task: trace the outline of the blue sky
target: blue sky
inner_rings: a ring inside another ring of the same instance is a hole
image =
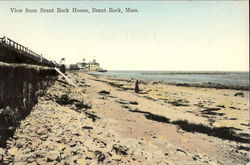
[[[36,2],[32,1],[21,2],[15,1],[0,1],[0,36],[5,35],[27,46],[36,52],[41,53],[47,58],[59,61],[62,57],[66,58],[66,63],[74,63],[80,61],[84,58],[88,61],[94,58],[101,63],[101,66],[107,69],[120,70],[212,70],[235,71],[246,71],[249,67],[248,45],[249,41],[248,34],[249,24],[248,5],[248,1],[177,1],[179,2],[167,1],[150,2],[144,1],[123,1],[119,2],[107,1],[103,2],[97,1],[40,1]],[[61,14],[57,13],[51,14],[38,13],[34,14],[14,14],[10,12],[10,8],[33,8],[37,9],[42,8],[59,8],[86,8],[90,10],[93,8],[120,8],[123,10],[127,7],[139,9],[139,13],[129,13],[117,14],[106,13],[98,14],[94,13],[86,14]]]

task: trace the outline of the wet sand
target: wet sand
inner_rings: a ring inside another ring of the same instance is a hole
[[[135,80],[127,79],[117,79],[99,76],[95,76],[80,72],[74,72],[67,75],[79,86],[75,88],[68,84],[60,77],[53,86],[49,88],[45,96],[41,97],[38,104],[34,107],[30,115],[23,120],[12,138],[7,141],[7,148],[0,150],[0,159],[2,163],[11,164],[122,164],[164,164],[177,165],[188,164],[192,165],[215,164],[248,164],[249,160],[249,91],[244,91],[223,89],[188,87],[169,85],[157,82],[140,82],[140,94],[133,91]],[[233,96],[239,92],[245,96]]]

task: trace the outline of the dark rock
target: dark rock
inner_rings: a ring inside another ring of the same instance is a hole
[[[89,104],[85,104],[82,100],[81,102],[77,102],[75,103],[75,107],[79,109],[83,109],[88,110],[86,109],[90,109],[93,107]]]
[[[129,109],[130,107],[125,105],[121,107],[124,107],[122,108]]]
[[[194,157],[193,155],[193,160],[198,160],[202,159],[200,155],[195,155]]]
[[[113,150],[117,153],[115,154],[125,155],[129,154],[126,152],[129,150],[126,146],[122,146],[117,144],[114,144],[112,150]]]
[[[130,101],[129,103],[134,105],[138,105],[138,102],[134,101]]]
[[[106,158],[104,154],[100,151],[96,151],[94,152],[97,157],[98,163],[101,162],[103,162],[105,159]]]
[[[81,128],[85,129],[94,129],[92,127],[88,126],[85,126]]]
[[[110,92],[103,90],[97,93],[100,93],[98,94],[105,95],[110,94]]]
[[[240,92],[238,92],[233,95],[236,96],[244,97],[244,93]]]

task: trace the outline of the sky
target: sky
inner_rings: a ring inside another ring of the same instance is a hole
[[[100,64],[102,68],[110,70],[159,70],[182,71],[249,71],[249,22],[249,12],[248,1],[155,1],[56,1],[0,1],[0,37],[6,36],[38,53],[43,55],[45,58],[59,62],[61,58],[65,58],[65,64],[80,62],[85,58],[87,62],[96,59]],[[29,9],[54,8],[78,8],[89,9],[90,13],[23,13],[12,13],[10,8]],[[92,8],[119,8],[123,10],[123,13],[91,13]],[[125,8],[130,8],[137,9],[139,12],[131,13],[125,12]]]

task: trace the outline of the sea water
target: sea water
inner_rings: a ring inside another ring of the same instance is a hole
[[[210,72],[200,71],[202,72],[194,71],[196,72],[190,71],[186,72],[170,71],[108,71],[106,72],[92,72],[92,74],[102,75],[117,78],[131,78],[143,80],[162,81],[168,82],[171,83],[186,83],[191,84],[212,83],[216,83],[226,85],[233,85],[240,86],[249,87],[249,72]]]

